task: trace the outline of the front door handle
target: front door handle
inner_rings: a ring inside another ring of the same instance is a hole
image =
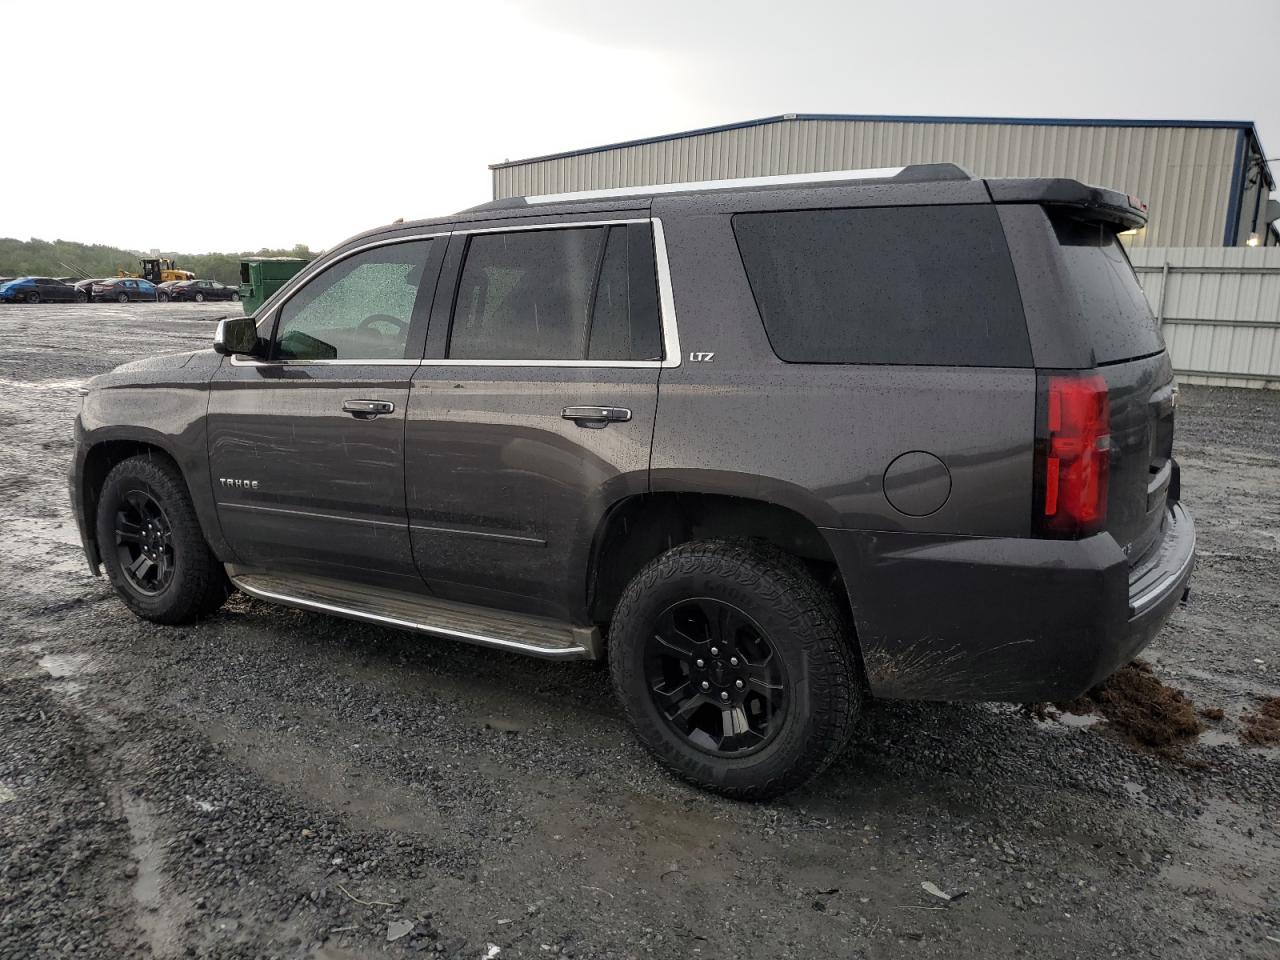
[[[575,421],[579,426],[594,428],[601,428],[613,422],[626,422],[631,419],[632,413],[630,409],[619,407],[581,406],[571,406],[563,409],[562,418]]]
[[[343,411],[350,414],[359,419],[375,419],[378,415],[394,413],[395,405],[391,401],[356,399],[344,401],[342,408]]]

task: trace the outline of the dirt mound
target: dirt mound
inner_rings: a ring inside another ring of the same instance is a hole
[[[1135,660],[1075,701],[1055,705],[1063,712],[1079,714],[1100,713],[1117,729],[1137,743],[1147,747],[1163,749],[1172,747],[1198,735],[1202,728],[1194,705],[1183,692],[1165,685],[1154,674],[1149,664],[1141,660]]]
[[[1244,728],[1241,734],[1241,739],[1248,743],[1261,746],[1280,746],[1280,696],[1264,702],[1254,713],[1245,713],[1242,717]]]

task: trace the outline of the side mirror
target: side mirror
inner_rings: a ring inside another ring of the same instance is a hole
[[[215,333],[213,347],[216,353],[226,356],[231,355],[244,355],[253,356],[261,354],[260,342],[255,321],[250,317],[234,317],[220,320]]]

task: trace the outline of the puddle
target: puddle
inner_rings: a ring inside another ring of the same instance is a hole
[[[42,656],[39,661],[39,666],[50,676],[56,679],[72,678],[86,672],[90,662],[89,655],[81,653],[74,653],[58,654],[50,653]]]
[[[1202,746],[1206,747],[1227,746],[1234,746],[1238,745],[1238,740],[1234,735],[1218,730],[1206,730],[1198,736],[1198,743]]]
[[[71,391],[77,390],[85,381],[81,380],[17,381],[0,378],[0,386],[12,389]]]
[[[164,849],[159,839],[156,819],[149,804],[142,799],[125,795],[121,800],[131,839],[131,854],[136,864],[137,872],[132,885],[131,894],[138,907],[136,914],[139,926],[144,933],[155,957],[177,956],[180,951],[179,928],[171,910],[167,909],[162,889],[164,879],[162,869]]]

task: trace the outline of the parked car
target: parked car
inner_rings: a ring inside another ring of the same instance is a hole
[[[169,298],[176,302],[239,301],[239,289],[211,280],[190,280],[176,282],[169,289]]]
[[[77,281],[74,285],[77,290],[85,295],[86,300],[92,296],[92,288],[94,284],[101,284],[112,278],[90,278]]]
[[[28,303],[53,302],[74,302],[84,300],[76,288],[54,278],[40,277],[22,277],[10,281],[0,286],[0,302]]]
[[[1145,224],[1144,206],[1126,195],[1064,179],[975,179],[949,164],[881,171],[750,180],[499,201],[449,217],[381,228],[348,241],[304,269],[251,316],[221,320],[212,350],[142,360],[91,380],[77,419],[71,498],[88,559],[139,617],[186,624],[218,608],[233,587],[271,602],[551,658],[608,658],[615,690],[641,742],[672,771],[697,785],[749,800],[773,796],[815,777],[849,741],[864,697],[1050,702],[1074,698],[1132,659],[1156,635],[1187,591],[1195,554],[1194,520],[1182,504],[1172,438],[1177,391],[1162,336],[1116,234]]]
[[[131,302],[153,302],[158,299],[156,285],[145,279],[139,278],[110,278],[94,282],[90,289],[92,300],[96,302],[114,301],[122,303]]]

